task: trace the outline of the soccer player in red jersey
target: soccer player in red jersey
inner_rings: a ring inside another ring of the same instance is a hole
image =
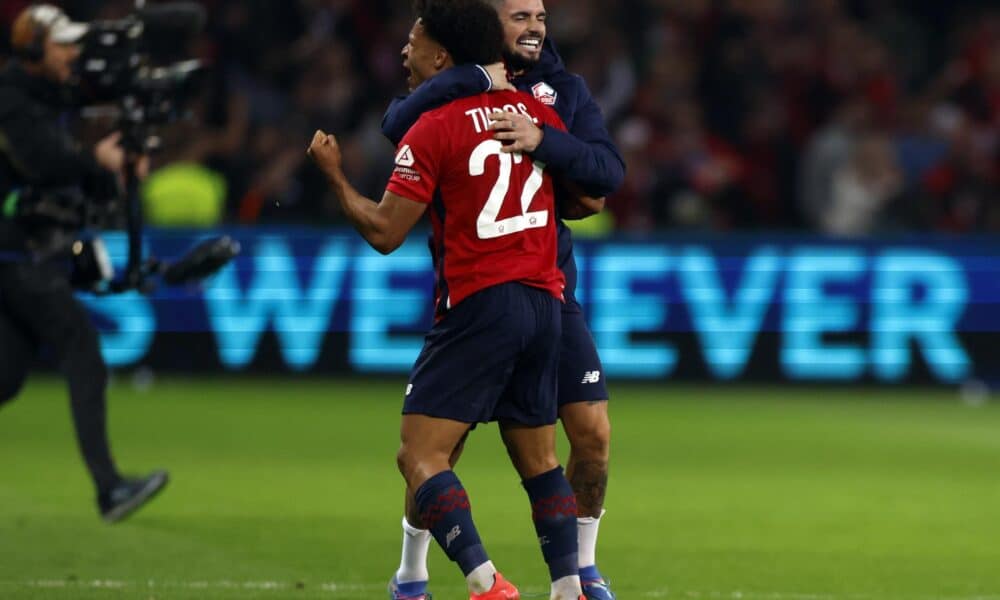
[[[341,153],[335,137],[317,131],[308,152],[326,174],[348,219],[373,247],[384,254],[394,251],[429,208],[436,275],[435,322],[413,369],[404,402],[398,463],[421,518],[447,555],[462,568],[472,599],[507,600],[519,598],[518,591],[493,567],[473,522],[468,495],[452,469],[451,458],[475,423],[498,421],[504,443],[531,501],[533,520],[551,576],[553,600],[578,600],[582,595],[577,563],[576,500],[555,454],[556,395],[564,277],[556,265],[555,198],[552,179],[542,164],[519,153],[504,152],[490,125],[510,114],[522,115],[541,125],[565,129],[556,114],[526,93],[505,91],[460,99],[423,115],[399,144],[394,172],[380,204],[363,197],[349,184],[341,168]],[[425,0],[416,4],[417,19],[403,54],[412,86],[457,63],[491,64],[499,61],[503,45],[502,29],[494,9],[478,0]],[[392,583],[393,598],[427,599],[426,591]]]
[[[626,167],[609,134],[600,110],[582,77],[568,71],[553,42],[546,36],[549,19],[543,0],[487,0],[496,8],[505,31],[505,64],[484,65],[462,64],[447,70],[392,101],[383,118],[382,132],[397,144],[422,114],[452,100],[507,86],[529,93],[558,113],[569,132],[535,124],[527,118],[515,116],[494,123],[495,138],[507,142],[504,152],[520,151],[556,170],[561,178],[585,189],[591,197],[609,195],[621,185]],[[565,473],[576,494],[578,510],[579,567],[585,595],[588,600],[615,600],[615,596],[597,566],[596,549],[598,532],[604,512],[610,450],[609,394],[601,361],[576,294],[577,272],[572,235],[562,220],[582,218],[603,210],[603,205],[559,204],[557,264],[567,278],[562,309],[562,332],[558,394],[559,415],[570,446]],[[423,528],[418,515],[409,509],[402,521],[402,556],[394,578],[412,585],[429,580],[426,558],[432,536]]]

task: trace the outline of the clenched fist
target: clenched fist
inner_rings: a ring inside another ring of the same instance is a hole
[[[338,141],[333,135],[327,134],[321,130],[317,130],[307,151],[307,153],[321,170],[331,179],[337,178],[342,172],[341,170],[342,156]]]

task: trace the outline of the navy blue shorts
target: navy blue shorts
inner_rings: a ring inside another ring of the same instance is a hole
[[[506,283],[482,290],[465,299],[446,313],[427,334],[423,348],[412,371],[404,402],[403,414],[417,414],[469,423],[510,421],[530,426],[551,425],[557,421],[557,393],[561,331],[561,303],[545,291],[516,283]]]
[[[574,300],[566,303],[562,308],[562,329],[558,392],[558,403],[560,407],[566,404],[607,400],[609,396],[602,367],[595,344],[579,304]]]

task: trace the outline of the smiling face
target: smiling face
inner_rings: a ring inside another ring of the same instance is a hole
[[[448,54],[440,44],[428,35],[424,26],[419,19],[414,24],[410,31],[407,44],[402,48],[403,65],[410,73],[407,79],[408,89],[412,91],[423,82],[437,74],[451,62]]]
[[[546,36],[546,24],[547,14],[542,0],[503,0],[497,3],[497,11],[504,29],[505,43],[505,57],[513,73],[520,73],[533,67],[541,59],[542,45]]]

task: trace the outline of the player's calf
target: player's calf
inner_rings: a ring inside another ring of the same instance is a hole
[[[599,517],[603,508],[607,485],[610,449],[611,426],[607,411],[607,402],[566,404],[560,410],[560,417],[570,445],[570,456],[567,465],[566,475],[576,495],[580,517]]]
[[[587,600],[614,600],[614,595],[596,565],[596,546],[607,486],[611,428],[608,417],[607,402],[566,404],[561,408],[560,415],[571,446],[570,459],[567,468],[567,476],[577,498],[578,508],[577,530],[578,532],[580,577]]]

